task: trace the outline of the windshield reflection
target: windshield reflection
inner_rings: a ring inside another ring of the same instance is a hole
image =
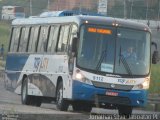
[[[115,39],[114,34],[115,36],[115,32],[114,28],[102,26],[93,26],[87,25],[89,26],[82,26],[81,31],[79,48],[78,53],[78,65],[79,65],[84,68],[94,70],[105,72],[113,73],[114,61],[115,43]]]
[[[118,28],[117,39],[117,47],[116,56],[115,69],[115,73],[120,74],[126,74],[128,73],[126,68],[123,62],[119,60],[122,55],[126,62],[126,63],[132,74],[133,75],[145,75],[149,73],[150,61],[150,33],[143,31],[134,30],[122,28]]]
[[[132,75],[145,75],[149,73],[150,61],[150,33],[144,31],[140,31],[122,28],[117,28],[117,34],[116,32],[116,28],[104,26],[88,25],[84,25],[81,27],[80,34],[80,40],[78,49],[77,64],[82,68],[95,71],[96,72],[102,72],[115,74]]]

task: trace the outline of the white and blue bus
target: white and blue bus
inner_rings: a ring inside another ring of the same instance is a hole
[[[154,54],[152,62],[151,61],[151,34],[150,30],[146,25],[122,19],[98,16],[77,15],[78,16],[45,17],[41,18],[42,17],[23,19],[17,19],[12,22],[11,37],[10,36],[9,51],[7,57],[5,70],[6,74],[5,78],[6,88],[14,91],[18,94],[21,94],[22,104],[40,106],[42,102],[47,102],[56,101],[57,108],[60,110],[66,111],[69,105],[72,105],[74,111],[83,111],[90,112],[94,106],[105,108],[114,108],[118,109],[120,115],[128,115],[132,114],[132,109],[135,107],[141,107],[147,104],[147,89],[149,88],[150,78],[150,71],[151,63],[156,63],[156,54]],[[128,46],[132,46],[136,55],[136,61],[130,61],[124,57],[123,52],[127,50]]]

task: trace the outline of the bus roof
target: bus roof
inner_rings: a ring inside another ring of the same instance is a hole
[[[92,12],[81,11],[73,10],[65,10],[61,11],[50,11],[44,12],[40,14],[40,17],[56,17],[60,16],[58,17],[63,16],[71,16],[80,15],[84,15],[99,16],[103,16],[103,15]]]
[[[46,24],[63,23],[71,23],[73,22],[79,25],[87,22],[89,24],[105,25],[109,25],[112,26],[114,24],[119,26],[124,27],[130,28],[143,30],[145,29],[149,31],[150,31],[149,27],[146,25],[142,23],[140,23],[133,21],[125,19],[114,18],[110,17],[98,16],[79,15],[75,16],[69,16],[53,17],[34,17],[21,19],[17,19],[13,20],[12,24],[13,26],[18,25],[29,25],[42,24]]]

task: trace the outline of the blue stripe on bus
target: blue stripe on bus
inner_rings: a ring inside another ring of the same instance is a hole
[[[22,54],[24,55],[12,54],[8,54],[6,61],[7,65],[6,63],[6,68],[4,68],[8,71],[13,71],[11,72],[6,72],[7,76],[9,79],[10,80],[18,80],[18,79],[20,75],[20,70],[21,72],[24,66],[25,66],[26,62],[28,59],[29,55],[26,55]]]
[[[118,94],[117,98],[118,97],[121,97],[129,99],[130,103],[129,105],[135,107],[141,107],[146,105],[147,99],[147,91],[145,90],[133,90],[129,91],[115,90],[100,88],[95,87],[92,85],[85,84],[76,80],[73,80],[73,88],[72,99],[75,100],[80,100],[91,101],[95,101],[95,96],[97,95],[106,96],[106,92],[108,91],[113,92],[117,92]],[[117,104],[122,104],[120,103],[114,103]],[[98,101],[101,102],[105,102],[103,101]]]
[[[26,55],[22,54],[24,55],[18,54],[10,54],[7,56],[6,63],[7,63],[6,66],[6,70],[17,71],[21,71],[26,63],[26,62],[28,59],[29,55]]]

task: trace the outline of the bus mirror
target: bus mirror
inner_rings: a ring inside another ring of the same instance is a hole
[[[151,45],[155,46],[156,51],[157,49],[157,43],[153,42],[151,42]]]
[[[158,51],[154,51],[152,57],[152,64],[156,64],[159,60],[159,55]]]
[[[74,37],[72,43],[72,52],[76,53],[77,51],[77,42],[78,38],[76,37]]]

